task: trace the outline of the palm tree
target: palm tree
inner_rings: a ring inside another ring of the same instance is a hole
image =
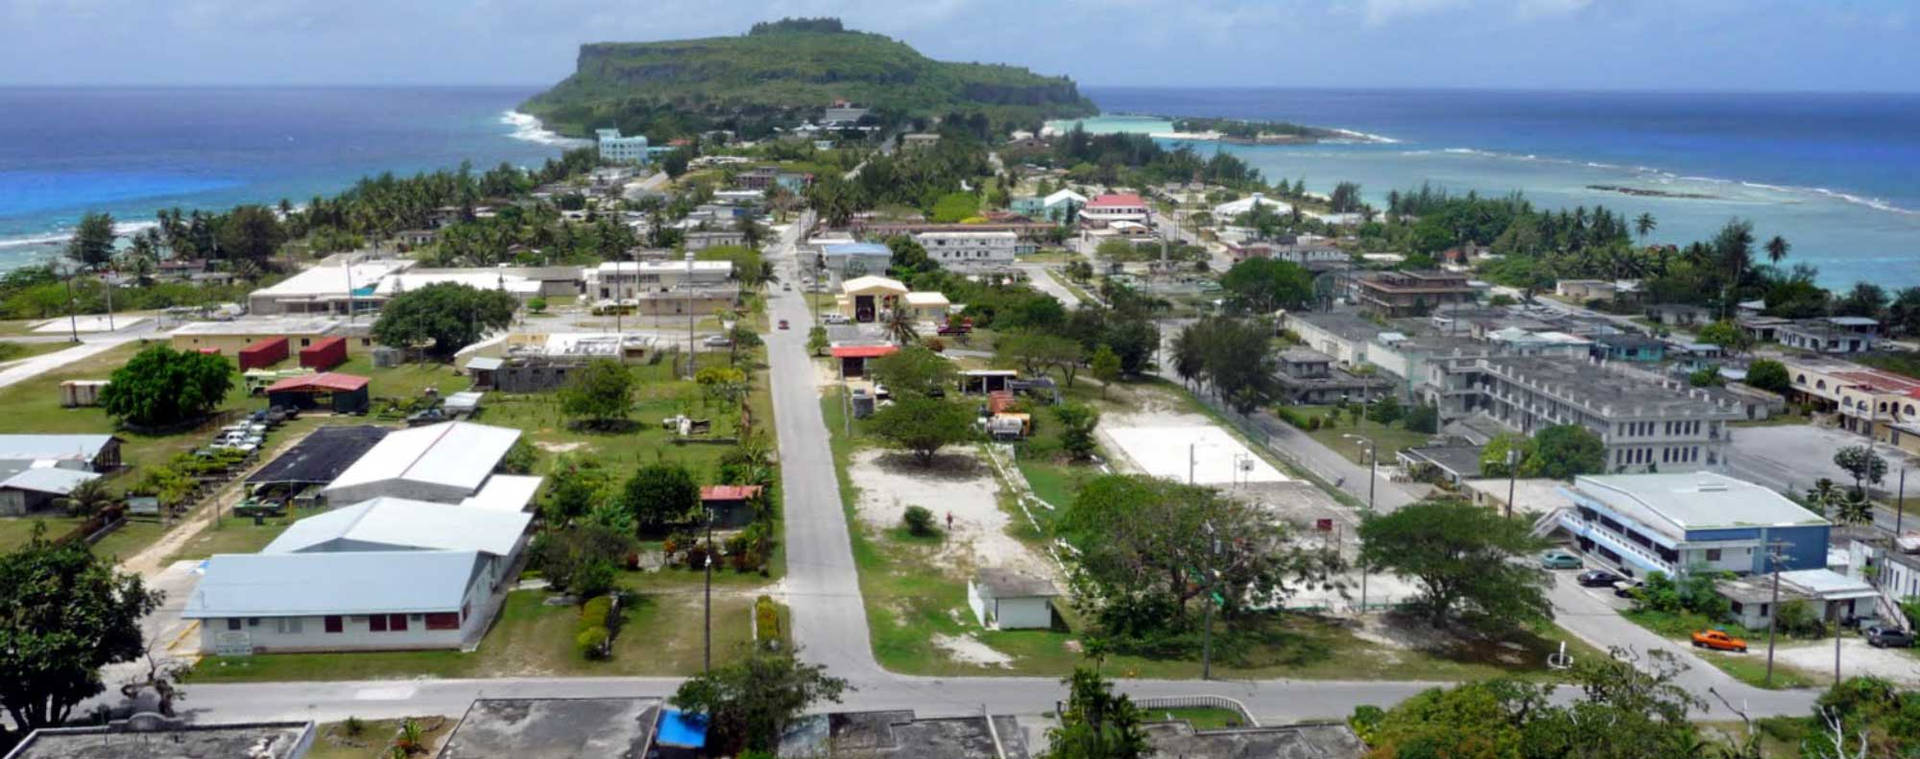
[[[1806,500],[1810,502],[1811,509],[1825,517],[1829,505],[1841,499],[1841,490],[1834,481],[1828,478],[1820,478],[1806,494]]]
[[[1653,231],[1657,229],[1658,223],[1653,215],[1648,212],[1644,212],[1634,219],[1634,227],[1637,235],[1644,245],[1647,236]]]
[[[1872,503],[1861,490],[1847,490],[1838,500],[1836,512],[1837,521],[1847,525],[1872,525],[1874,516]]]
[[[894,342],[903,347],[911,345],[918,341],[917,325],[914,320],[912,310],[897,302],[893,309],[889,312],[885,327],[887,334]]]
[[[116,500],[106,487],[102,479],[94,479],[82,483],[71,490],[65,498],[66,509],[72,516],[89,517],[114,504]]]
[[[1764,246],[1770,263],[1777,265],[1788,255],[1791,246],[1783,237],[1776,235],[1769,240]]]

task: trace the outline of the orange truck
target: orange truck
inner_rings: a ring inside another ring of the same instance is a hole
[[[1705,630],[1694,632],[1691,637],[1693,646],[1723,651],[1746,652],[1748,648],[1747,642],[1742,639],[1733,637],[1720,630]]]

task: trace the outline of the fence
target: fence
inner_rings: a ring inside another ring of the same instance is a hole
[[[1135,699],[1133,703],[1143,714],[1159,710],[1188,709],[1203,708],[1227,710],[1239,714],[1244,725],[1251,727],[1260,727],[1258,720],[1251,715],[1243,703],[1228,697],[1205,695]]]

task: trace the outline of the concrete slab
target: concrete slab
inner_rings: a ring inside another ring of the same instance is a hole
[[[66,318],[52,319],[36,324],[33,331],[37,333],[53,334],[74,332],[91,333],[114,331],[131,328],[146,321],[147,317],[139,316],[121,315],[110,318],[106,315],[83,315],[70,320]]]
[[[1209,426],[1165,426],[1109,427],[1104,431],[1140,469],[1151,475],[1197,484],[1222,485],[1245,483],[1287,482],[1289,478],[1267,463],[1221,427]]]

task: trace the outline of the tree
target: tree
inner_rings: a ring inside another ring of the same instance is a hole
[[[933,535],[936,531],[932,512],[924,506],[914,505],[908,505],[904,510],[902,522],[911,535],[923,537]]]
[[[753,649],[742,659],[685,680],[670,700],[673,706],[689,714],[707,718],[709,726],[707,750],[714,755],[733,755],[745,750],[770,752],[776,749],[787,723],[821,700],[836,703],[850,687],[845,680],[827,675],[825,666],[800,663],[793,653]]]
[[[1530,526],[1525,520],[1504,518],[1492,510],[1459,500],[1429,500],[1410,505],[1388,514],[1369,514],[1358,531],[1362,540],[1361,558],[1366,566],[1381,568],[1417,582],[1423,591],[1417,605],[1436,626],[1458,619],[1484,629],[1498,629],[1552,617],[1552,608],[1546,594],[1551,581],[1543,571],[1515,559],[1545,545],[1530,535]]]
[[[1636,234],[1644,243],[1646,238],[1658,227],[1658,223],[1652,213],[1644,212],[1635,218],[1634,225]]]
[[[1082,666],[1061,682],[1069,686],[1067,705],[1060,715],[1060,725],[1047,731],[1049,748],[1041,759],[1135,759],[1149,755],[1150,749],[1140,713],[1127,695],[1112,693],[1112,683],[1105,679],[1096,668]]]
[[[717,400],[730,404],[737,403],[749,390],[749,378],[744,370],[734,367],[709,366],[699,369],[695,376],[695,382],[702,390],[704,397],[710,400]]]
[[[563,526],[587,515],[597,505],[610,499],[610,474],[597,459],[589,455],[563,455],[556,458],[549,484],[544,493],[540,512],[550,525]]]
[[[598,594],[589,592],[602,589],[587,586],[600,584],[592,576],[599,573],[598,567],[612,568],[624,562],[637,545],[633,532],[594,522],[588,521],[543,531],[537,534],[528,546],[529,567],[538,570],[555,590],[577,594],[583,597]]]
[[[922,345],[909,345],[896,352],[872,361],[871,375],[897,397],[924,396],[952,387],[957,374],[954,363]]]
[[[1543,428],[1534,435],[1519,473],[1521,477],[1571,480],[1575,475],[1605,472],[1606,452],[1604,443],[1595,433],[1576,423]]]
[[[1061,426],[1060,440],[1062,449],[1074,460],[1089,460],[1095,452],[1096,442],[1094,431],[1099,419],[1099,411],[1090,405],[1079,403],[1063,403],[1053,407],[1053,411]]]
[[[1863,491],[1863,481],[1880,484],[1888,470],[1886,461],[1874,453],[1869,445],[1856,445],[1842,448],[1833,457],[1834,464],[1851,475],[1854,480],[1854,490]]]
[[[729,341],[729,364],[737,363],[738,352],[743,348],[749,349],[758,347],[764,343],[758,333],[750,327],[744,324],[736,324],[727,334]]]
[[[1791,246],[1783,237],[1776,235],[1767,241],[1764,246],[1769,262],[1776,266],[1788,256]]]
[[[1367,418],[1385,427],[1400,419],[1405,411],[1398,398],[1391,394],[1385,394],[1368,406],[1366,414]]]
[[[661,160],[661,167],[670,179],[677,179],[687,172],[691,159],[690,152],[684,148],[680,148],[667,153]]]
[[[973,438],[973,411],[968,407],[921,395],[907,395],[897,399],[872,417],[875,434],[898,448],[911,452],[923,466],[931,464],[940,448]]]
[[[104,691],[100,668],[110,664],[133,661],[145,653],[140,619],[159,608],[163,593],[148,590],[138,575],[116,571],[110,559],[92,554],[84,542],[54,543],[44,538],[44,527],[36,526],[30,541],[0,558],[0,626],[0,703],[8,712],[14,733],[0,729],[0,744],[8,743],[37,728],[56,726],[66,721],[78,704]]]
[[[162,427],[205,416],[219,406],[233,386],[233,365],[220,356],[188,351],[176,351],[164,345],[156,345],[142,351],[112,373],[108,386],[101,391],[100,402],[106,413],[132,425],[144,427]]]
[[[1086,351],[1078,341],[1061,335],[1023,330],[1002,334],[996,342],[996,359],[1003,364],[1013,364],[1029,375],[1040,375],[1051,369],[1056,369],[1061,373],[1064,385],[1071,387]]]
[[[118,502],[118,498],[108,489],[104,479],[96,478],[81,483],[73,488],[63,499],[66,511],[71,515],[84,518],[93,516]]]
[[[288,237],[275,211],[260,205],[239,205],[230,210],[219,223],[216,240],[223,257],[233,260],[245,260],[261,263],[272,257]]]
[[[1089,367],[1095,378],[1102,382],[1102,398],[1106,397],[1109,387],[1120,380],[1121,372],[1120,359],[1107,345],[1101,345],[1094,353],[1089,362]]]
[[[698,514],[701,504],[699,488],[686,468],[678,464],[662,462],[642,466],[627,482],[624,489],[622,505],[632,515],[641,534],[655,534],[670,526],[690,521]]]
[[[635,382],[632,374],[625,365],[613,359],[595,359],[574,373],[557,394],[562,413],[570,418],[583,419],[588,426],[604,429],[626,425],[633,411],[632,392]]]
[[[1879,318],[1886,309],[1888,297],[1883,287],[1870,282],[1857,282],[1846,295],[1834,303],[1832,309],[1834,315]]]
[[[1436,405],[1428,404],[1420,404],[1412,407],[1407,412],[1404,418],[1404,427],[1410,431],[1431,434],[1437,433],[1439,426],[1439,413]]]
[[[1237,313],[1268,316],[1278,309],[1298,308],[1310,303],[1313,295],[1312,275],[1302,267],[1289,261],[1266,258],[1249,258],[1233,265],[1220,279],[1221,288],[1227,296],[1229,308]]]
[[[1181,339],[1192,341],[1201,358],[1201,377],[1238,412],[1247,413],[1270,402],[1277,386],[1274,353],[1267,349],[1272,329],[1262,322],[1230,318],[1206,317],[1186,328]]]
[[[115,243],[114,221],[111,215],[103,212],[88,212],[82,216],[66,246],[66,256],[82,267],[89,270],[97,269],[111,262]]]
[[[913,309],[902,303],[896,303],[894,307],[887,313],[884,326],[888,338],[900,346],[911,345],[919,341],[918,327]]]
[[[827,331],[824,326],[816,325],[809,329],[806,347],[810,355],[815,356],[821,355],[830,348],[830,341]]]
[[[483,290],[459,283],[436,283],[398,294],[386,303],[372,329],[373,336],[383,345],[400,348],[424,347],[429,354],[441,359],[449,359],[462,348],[475,342],[489,332],[508,327],[518,302],[512,295],[496,290]]]
[[[1769,359],[1754,360],[1748,367],[1745,384],[1760,389],[1784,395],[1792,389],[1787,369],[1780,361]]]
[[[1699,341],[1719,346],[1728,353],[1737,355],[1748,351],[1751,347],[1753,339],[1733,322],[1723,320],[1702,327],[1696,335]]]

